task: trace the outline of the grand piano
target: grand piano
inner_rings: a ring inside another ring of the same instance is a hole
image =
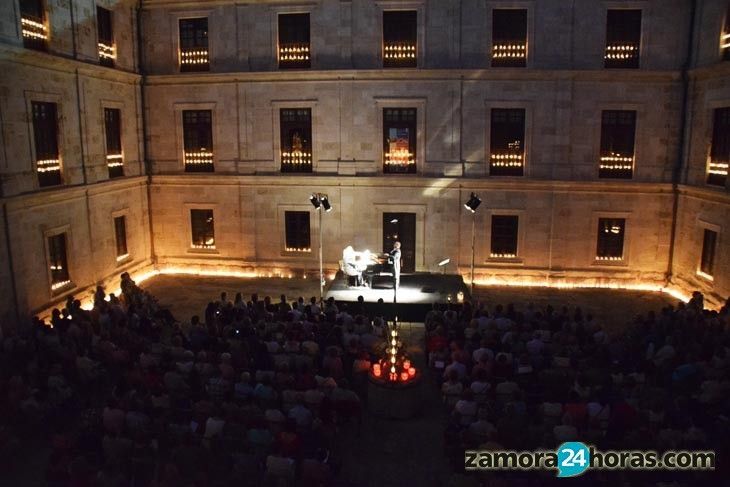
[[[343,260],[341,266],[345,274],[349,278],[354,278],[355,285],[361,285],[365,284],[372,289],[374,278],[381,277],[388,277],[393,278],[393,264],[389,254],[373,254],[368,251],[360,252],[356,251],[349,246],[343,250]]]

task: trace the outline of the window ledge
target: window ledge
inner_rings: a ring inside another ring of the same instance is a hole
[[[68,281],[68,282],[54,289],[52,283],[51,288],[51,294],[54,298],[70,291],[76,289],[77,285],[72,281]]]
[[[506,257],[490,256],[485,262],[486,264],[507,265],[505,266],[512,265],[517,265],[521,266],[524,265],[524,259],[518,256],[514,257]]]
[[[700,270],[696,270],[696,275],[708,281],[713,282],[714,282],[714,277],[711,275],[704,272]]]
[[[220,253],[217,248],[197,248],[189,247],[187,251],[188,253],[207,254],[220,254]]]
[[[625,267],[629,265],[625,257],[618,259],[603,259],[596,257],[594,257],[593,265],[596,266],[619,267]]]
[[[131,257],[129,253],[128,253],[116,257],[116,266],[120,266],[124,265],[130,261],[131,261]]]

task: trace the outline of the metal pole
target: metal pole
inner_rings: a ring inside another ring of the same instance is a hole
[[[474,287],[474,278],[475,256],[475,228],[476,212],[472,212],[472,234],[471,257],[471,274],[470,291],[473,295]]]
[[[321,207],[317,210],[319,213],[319,264],[320,296],[320,302],[322,302],[323,296],[324,279],[323,270],[323,239],[322,216],[322,212],[324,211]]]

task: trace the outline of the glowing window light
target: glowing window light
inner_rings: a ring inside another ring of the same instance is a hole
[[[209,237],[202,243],[195,243],[191,244],[191,247],[195,249],[215,249],[216,247],[215,242],[215,238],[213,237]]]
[[[110,168],[115,167],[119,167],[123,166],[123,155],[121,154],[108,154],[106,157],[107,162],[107,166]]]
[[[407,166],[415,164],[414,155],[409,150],[405,149],[398,149],[385,153],[385,159],[384,163],[387,165]]]
[[[51,284],[51,290],[54,291],[65,287],[72,283],[71,282],[70,280],[63,280],[65,281],[61,281],[54,283]],[[54,265],[50,267],[53,269]]]
[[[116,257],[116,261],[119,262],[124,260],[128,258],[129,257],[129,253],[125,253],[125,254],[120,255]]]
[[[293,62],[295,63],[303,61],[308,61],[310,58],[310,49],[308,44],[287,44],[279,47],[279,62]]]
[[[721,35],[721,49],[730,49],[730,33],[725,33]]]
[[[727,177],[728,173],[729,166],[728,162],[710,161],[708,165],[708,170],[706,171],[710,174]]]
[[[213,160],[213,152],[209,151],[202,147],[199,151],[186,151],[184,154],[184,161],[185,165],[200,165],[205,164],[212,165],[214,161]]]
[[[415,43],[407,42],[386,42],[384,45],[384,58],[388,60],[400,61],[407,60],[415,60],[417,56],[417,48]]]
[[[311,252],[311,248],[305,247],[300,248],[294,247],[286,247],[285,250],[287,252],[300,252],[302,253]]]
[[[714,281],[714,277],[711,275],[706,273],[699,269],[696,272],[697,275],[701,277],[710,281]]]
[[[107,44],[100,42],[98,44],[98,53],[100,58],[112,60],[116,60],[116,46]]]
[[[490,156],[490,165],[497,167],[523,167],[523,157],[521,154],[507,153],[491,153]]]
[[[630,43],[623,43],[621,44],[617,44],[607,45],[604,58],[608,60],[628,60],[637,58],[639,53],[639,48],[638,44]]]
[[[40,19],[25,15],[21,18],[22,32],[23,37],[35,40],[48,40],[48,29],[44,22]]]
[[[513,253],[490,253],[490,258],[501,259],[512,259],[517,258],[517,255]]]
[[[595,260],[600,261],[621,261],[623,260],[623,256],[596,256]]]
[[[196,47],[194,48],[181,48],[179,53],[180,57],[180,65],[202,65],[209,64],[209,54],[208,50],[202,48]]]
[[[300,166],[301,165],[312,165],[312,154],[308,152],[293,151],[291,152],[281,152],[281,163],[283,164]]]
[[[493,45],[492,54],[493,59],[503,59],[507,58],[518,59],[526,57],[526,43],[499,43]]]
[[[37,169],[37,173],[56,172],[60,172],[61,167],[60,166],[60,161],[57,159],[44,159],[36,161]]]

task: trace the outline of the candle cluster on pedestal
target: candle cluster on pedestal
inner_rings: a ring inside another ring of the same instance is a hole
[[[382,357],[372,365],[371,374],[376,378],[391,382],[407,382],[414,379],[416,375],[416,370],[413,366],[410,360],[403,351],[403,344],[399,337],[397,321],[394,321],[392,325],[388,325],[387,331],[385,351]]]

